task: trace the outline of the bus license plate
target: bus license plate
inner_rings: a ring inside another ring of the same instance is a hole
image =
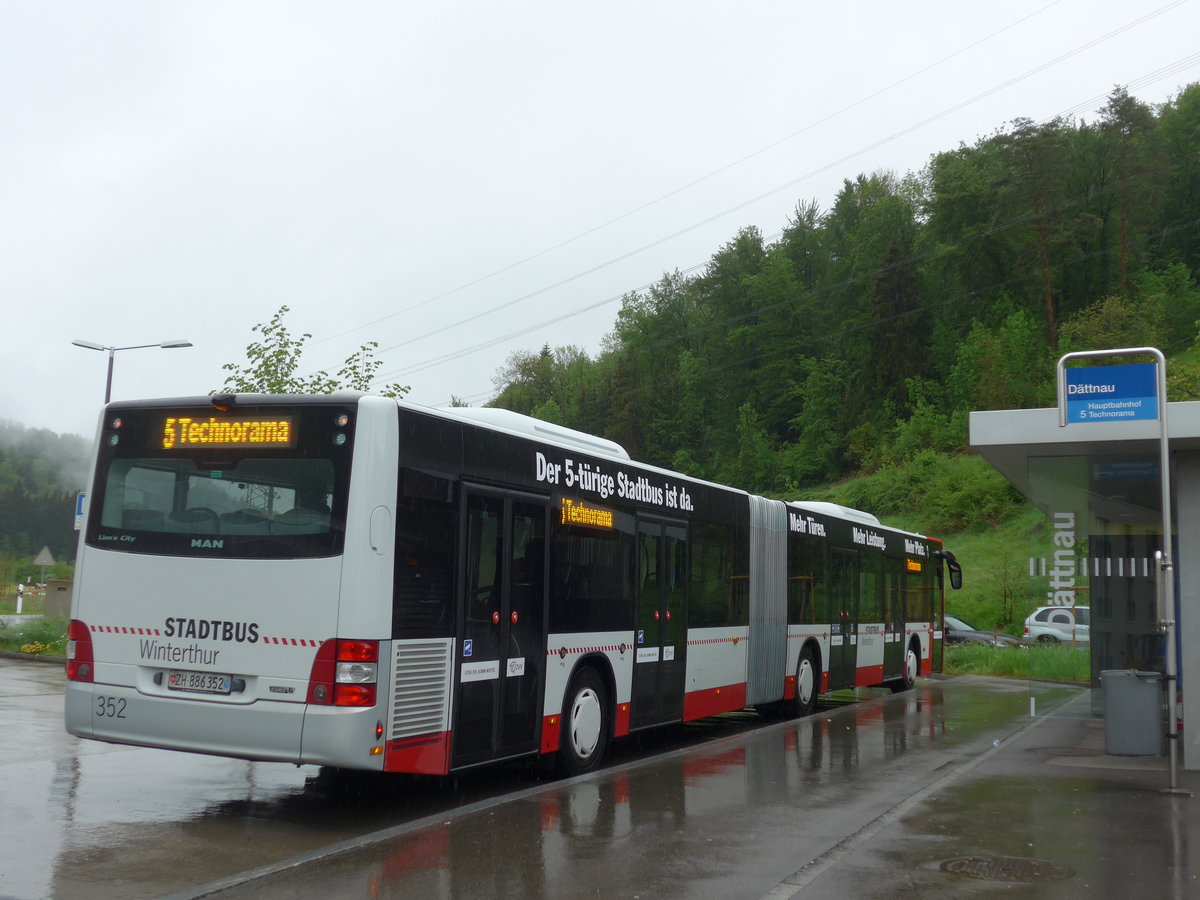
[[[169,670],[167,674],[167,687],[172,690],[198,693],[221,694],[229,694],[231,690],[231,677],[226,674],[217,674],[204,672],[181,670]]]

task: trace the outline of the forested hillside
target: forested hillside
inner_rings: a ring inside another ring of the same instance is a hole
[[[37,554],[43,546],[48,546],[57,561],[71,560],[75,557],[74,504],[76,492],[84,487],[87,471],[88,445],[84,438],[76,435],[60,435],[43,429],[28,429],[13,423],[0,421],[0,577],[10,568],[13,560]]]
[[[1072,349],[1152,345],[1171,355],[1173,399],[1191,399],[1195,371],[1177,356],[1193,348],[1200,316],[1200,85],[1191,85],[1162,107],[1150,107],[1118,88],[1091,120],[1015,121],[986,138],[935,154],[923,171],[902,175],[882,171],[847,179],[828,210],[801,200],[779,235],[766,239],[755,227],[739,231],[697,275],[667,274],[650,290],[626,295],[613,330],[595,359],[571,346],[514,354],[496,377],[499,396],[493,404],[615,439],[639,459],[756,491],[795,494],[853,473],[873,473],[904,465],[947,466],[966,449],[968,410],[1054,405],[1054,359]]]

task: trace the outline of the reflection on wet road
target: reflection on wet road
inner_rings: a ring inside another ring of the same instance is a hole
[[[1028,683],[982,691],[954,690],[954,682],[922,681],[915,691],[893,697],[882,692],[854,706],[824,708],[810,719],[761,725],[753,715],[732,716],[619,743],[613,766],[594,776],[557,783],[529,765],[477,771],[456,778],[336,777],[312,767],[296,768],[78,741],[61,730],[62,676],[57,667],[0,659],[0,764],[6,802],[0,824],[0,897],[156,897],[190,888],[389,828],[390,840],[371,845],[369,860],[351,850],[320,870],[332,896],[587,896],[603,885],[657,885],[656,895],[671,896],[672,866],[687,864],[715,898],[749,894],[741,878],[747,860],[761,855],[763,883],[774,884],[822,851],[828,836],[877,806],[882,813],[915,783],[1013,723],[1029,705]],[[245,886],[246,896],[298,896],[294,872]],[[304,896],[316,896],[316,872],[305,871]],[[1043,695],[1049,701],[1071,690],[1046,688]],[[820,819],[821,831],[796,824]]]

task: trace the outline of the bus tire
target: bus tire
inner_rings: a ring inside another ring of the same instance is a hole
[[[912,689],[915,685],[920,666],[920,657],[917,643],[915,642],[909,644],[905,654],[903,667],[901,676],[890,684],[893,692],[904,692]]]
[[[566,695],[562,716],[562,733],[558,755],[558,769],[564,775],[576,775],[591,771],[597,767],[605,752],[610,731],[610,715],[606,689],[603,680],[594,668],[586,667],[579,670],[573,677]]]
[[[792,703],[792,711],[795,717],[807,717],[815,711],[820,688],[821,675],[819,662],[811,644],[806,644],[802,649],[797,665],[794,697]]]

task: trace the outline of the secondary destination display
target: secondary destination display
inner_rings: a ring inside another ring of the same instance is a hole
[[[234,448],[271,446],[276,447],[292,447],[295,439],[296,431],[291,417],[278,417],[271,419],[225,418],[210,417],[206,420],[181,416],[164,418],[161,447],[165,450],[193,447]]]
[[[614,513],[606,509],[588,506],[580,500],[574,500],[564,497],[561,502],[561,524],[568,525],[576,525],[606,529],[612,529],[614,525]]]

